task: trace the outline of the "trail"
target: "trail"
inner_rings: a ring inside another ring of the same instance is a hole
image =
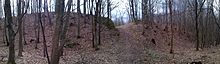
[[[120,40],[118,41],[121,41],[120,49],[122,50],[122,53],[120,53],[120,57],[118,58],[122,59],[119,61],[123,63],[120,64],[144,64],[144,59],[146,59],[146,56],[144,48],[145,48],[143,44],[139,42],[138,41],[135,37],[131,32],[129,29],[129,25],[125,25],[117,27],[118,31],[119,29],[120,35]]]

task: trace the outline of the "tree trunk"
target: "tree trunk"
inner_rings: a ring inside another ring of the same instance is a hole
[[[7,27],[7,22],[5,17],[4,26],[4,39],[5,37],[6,46],[9,46],[9,41],[7,40],[9,40],[8,36],[7,32],[8,34]]]
[[[68,29],[67,30],[68,27],[70,15],[71,11],[70,13],[71,9],[71,6],[72,0],[68,0],[67,6],[68,4],[68,9],[66,14],[66,18],[65,21],[67,22],[64,22],[63,32],[61,34],[61,38],[62,36],[61,41],[64,43],[61,43],[60,52],[61,50],[61,55],[63,55],[63,48],[65,44],[66,40],[66,33]]]
[[[173,14],[172,9],[172,2],[174,1],[170,0],[169,1],[169,6],[170,16],[171,28],[171,45],[170,52],[171,54],[174,53],[173,48],[173,36],[174,38],[173,33],[173,25],[172,12]]]
[[[37,10],[38,13],[36,14],[35,21],[35,36],[36,34],[35,38],[36,36],[35,45],[35,49],[38,49],[37,45],[39,44],[37,43],[40,43],[39,37],[40,35],[40,28],[39,21],[41,21],[41,17],[40,19],[41,14],[39,10],[40,10],[40,6],[42,5],[39,5],[39,0],[38,0],[38,4],[37,5],[39,6],[34,9]]]
[[[26,38],[25,25],[25,21],[27,20],[23,20],[23,28],[22,26],[23,30],[23,35],[24,45],[27,45]]]
[[[130,0],[130,4],[131,10],[130,8],[132,15],[131,13],[132,17],[132,22],[136,22],[135,15],[135,11],[134,7],[135,9],[134,4],[134,0]]]
[[[196,24],[196,42],[197,40],[196,45],[196,49],[198,52],[199,48],[199,43],[200,45],[199,40],[199,34],[198,21],[198,2],[199,1],[195,0],[195,14],[196,18],[195,16]]]
[[[48,53],[46,41],[45,34],[45,28],[43,26],[42,21],[40,21],[40,25],[42,30],[43,38],[44,52],[43,50],[44,56],[45,57],[47,58],[48,64],[50,64],[50,61]]]
[[[98,8],[96,11],[98,12],[96,12],[97,14],[96,17],[97,15],[98,28],[98,45],[101,45],[101,27],[102,23],[101,18],[101,5],[102,1],[100,0],[98,0],[97,5],[98,5],[97,9]]]
[[[95,28],[96,21],[95,23],[96,19],[94,22],[93,18],[93,16],[91,20],[92,20],[92,47],[95,48],[96,39],[95,35],[96,37],[95,33],[96,29],[95,31],[96,27]],[[91,5],[92,5],[90,9],[90,15],[93,15],[93,9],[94,5],[93,4],[94,0],[91,0]]]
[[[77,14],[78,19],[76,20],[78,20],[77,25],[77,38],[80,38],[80,24],[81,18],[80,20],[81,16],[80,4],[80,0],[77,0],[77,12],[78,16]]]
[[[21,11],[22,11],[21,6],[22,8],[21,3],[22,5],[21,0],[18,0],[18,10],[17,8],[18,12],[18,20],[17,18],[18,22],[18,28],[19,38],[19,42],[18,40],[19,44],[19,49],[18,56],[22,57],[23,46],[22,42],[23,38],[22,40],[23,36],[22,38],[23,34],[22,36],[23,31],[22,33],[23,28],[22,30],[22,24]]]
[[[63,19],[62,21],[64,10],[64,1],[62,0],[56,0],[55,8],[56,18],[56,23],[54,33],[52,40],[53,42],[52,43],[52,47],[51,60],[51,64],[59,64],[60,52],[62,51],[59,50],[61,45],[60,45],[62,41],[61,40],[62,36],[61,38],[61,33],[63,29],[62,30],[63,24]]]
[[[87,0],[84,0],[84,2],[83,7],[84,5],[83,9],[84,7],[84,12],[82,13],[86,14],[86,4]]]
[[[10,0],[5,0],[5,4],[4,8],[5,12],[5,16],[7,24],[8,33],[7,33],[9,37],[7,38],[9,38],[8,43],[9,41],[9,52],[8,63],[6,64],[16,64],[15,61],[15,55],[14,44],[15,40],[14,42],[15,38],[15,33],[13,29],[12,22],[13,24],[12,19],[11,8],[10,4]]]
[[[110,0],[107,0],[107,18],[111,19],[110,18],[110,12],[111,14],[110,10],[111,6]]]

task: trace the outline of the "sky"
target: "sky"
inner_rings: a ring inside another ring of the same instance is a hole
[[[118,6],[113,10],[112,11],[112,19],[115,19],[113,18],[124,16],[126,19],[127,15],[127,14],[126,10],[127,12],[126,8],[128,3],[128,0],[110,0],[113,2],[113,6]],[[17,1],[15,0],[11,0],[12,12],[18,10],[16,9],[17,7],[17,3],[16,5]],[[56,0],[47,0],[49,6],[52,5],[53,5],[54,7],[55,3],[54,1]],[[0,9],[3,10],[4,0],[1,0],[2,4],[0,6],[1,6]],[[77,7],[75,6],[77,1],[78,0],[73,0],[74,5],[73,5],[75,9]],[[0,16],[4,16],[4,14],[2,13],[0,13]],[[83,0],[79,0],[81,1],[81,5],[83,4]],[[81,10],[82,12],[83,10],[83,6],[81,6]],[[65,0],[66,4],[68,0]],[[41,2],[44,3],[44,0]],[[31,11],[27,12],[30,13],[30,12]],[[16,11],[15,14],[16,16]],[[52,8],[54,8],[53,6]],[[0,12],[2,12],[1,10]]]
[[[128,0],[110,0],[113,2],[113,6],[118,6],[113,10],[112,11],[112,19],[115,20],[117,18],[122,17],[124,21],[127,21],[128,19],[128,12],[127,8],[129,7],[128,4]],[[162,9],[162,0],[158,0],[156,5],[155,8],[155,12],[153,13],[159,13],[163,12]],[[16,5],[17,7],[16,2],[17,4],[16,0],[11,0],[11,4],[12,2],[11,6],[14,6],[15,9],[13,10],[16,11]],[[56,0],[47,0],[49,5],[55,5],[54,2]],[[214,4],[215,6],[215,7],[216,12],[218,8],[217,5],[219,0],[215,0]],[[81,4],[83,4],[83,0],[79,0],[81,1]],[[3,11],[3,3],[0,8],[2,8]],[[73,1],[76,5],[76,0],[74,0]],[[80,11],[83,11],[83,5],[81,8],[82,10]],[[173,0],[176,1],[180,1],[178,0]],[[67,2],[67,0],[64,1]],[[141,2],[141,1],[142,0],[138,1]],[[75,6],[74,6],[75,8],[77,7]],[[141,7],[138,8],[141,9]],[[42,2],[44,2],[43,0]],[[140,10],[139,12],[141,12]],[[2,15],[1,13],[0,15]],[[50,2],[51,1],[53,2]],[[141,14],[140,15],[141,17]]]

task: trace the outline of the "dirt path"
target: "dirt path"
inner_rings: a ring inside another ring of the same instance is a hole
[[[144,64],[144,59],[146,59],[146,54],[143,52],[145,52],[144,48],[146,48],[134,38],[136,37],[132,35],[131,30],[130,32],[127,25],[125,25],[123,26],[117,27],[120,33],[120,40],[118,41],[121,41],[121,45],[120,48],[122,51],[122,53],[120,53],[120,57],[119,57],[121,60],[122,64]]]

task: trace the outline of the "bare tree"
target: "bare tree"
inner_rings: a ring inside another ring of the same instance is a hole
[[[49,12],[47,0],[44,0],[44,10],[47,14],[49,22],[49,25],[52,26],[53,25],[52,22],[51,17]]]
[[[41,19],[42,14],[41,16],[41,14],[42,10],[41,12],[41,0],[39,0],[38,4],[39,6],[38,11],[40,12],[38,14],[39,22],[42,33],[43,37],[42,35],[43,41],[43,48],[44,46],[43,51],[44,57],[46,57],[48,62],[48,64],[50,64],[50,61],[48,53],[46,41],[45,32],[45,25],[44,27]],[[44,10],[47,11],[48,16],[50,17],[49,12],[48,14],[48,9],[45,7],[44,8]],[[44,0],[44,7],[45,6],[48,6],[46,5],[45,4],[46,2]],[[50,22],[51,21],[49,17],[49,25],[51,25]]]
[[[83,7],[84,9],[83,10],[84,12],[82,13],[86,14],[86,5],[88,4],[86,4],[88,0],[84,0],[83,4],[84,2]]]
[[[35,14],[37,12],[36,16],[35,17],[35,39],[36,37],[35,44],[35,49],[38,49],[37,45],[38,45],[39,42],[40,44],[40,37],[39,39],[40,35],[40,25],[39,21],[41,21],[41,12],[39,11],[41,7],[40,3],[41,5],[40,0],[36,0],[37,3],[32,3],[35,4],[35,8],[34,6],[35,10]]]
[[[77,12],[78,16],[77,29],[77,38],[80,38],[80,24],[81,18],[80,20],[81,15],[79,14],[81,14],[80,5],[80,0],[77,0]]]
[[[92,47],[95,48],[96,44],[95,46],[96,40],[96,35],[95,30],[96,32],[95,28],[96,30],[96,23],[93,19],[92,17],[91,21],[92,19]],[[91,0],[90,15],[94,14],[93,13],[93,9],[94,5],[93,4],[94,0]]]
[[[23,35],[22,32],[23,34],[22,29],[22,18],[20,18],[22,13],[22,8],[21,10],[22,5],[21,7],[22,3],[21,0],[18,0],[18,10],[17,8],[18,12],[17,10],[18,14],[18,18],[19,16],[18,21],[18,26],[19,30],[18,28],[19,34],[19,51],[18,56],[22,56],[23,46],[22,42],[23,38],[22,40],[23,36],[22,38]]]
[[[61,46],[59,50],[61,51],[60,55],[63,55],[63,48],[65,44],[66,40],[66,35],[68,28],[67,30],[69,22],[69,21],[71,10],[71,6],[72,0],[68,0],[67,5],[67,12],[64,17],[65,18],[64,21],[66,22],[62,23],[65,25],[61,28],[63,28],[63,31],[61,33],[61,38],[62,36],[61,41],[64,43],[61,43]]]
[[[107,0],[107,18],[111,18],[111,1],[109,0]]]
[[[15,53],[14,46],[15,38],[15,34],[12,24],[13,23],[12,20],[12,15],[11,11],[10,0],[5,0],[5,4],[4,8],[6,21],[7,23],[6,22],[7,26],[8,32],[7,34],[9,39],[8,38],[9,46],[9,52],[8,63],[6,64],[16,64],[15,61]]]
[[[169,0],[169,10],[170,12],[169,11],[170,15],[171,28],[171,44],[170,53],[174,53],[173,48],[173,37],[174,39],[173,30],[173,20],[172,16],[173,10],[172,12],[173,9],[172,8],[173,0]]]
[[[54,34],[52,39],[53,43],[52,41],[52,47],[51,60],[51,64],[59,64],[59,59],[61,55],[61,51],[60,50],[62,47],[62,45],[58,45],[64,42],[62,42],[63,40],[62,41],[62,36],[63,28],[62,28],[64,25],[63,19],[64,9],[64,0],[56,0],[55,8],[56,18],[56,22]]]
[[[19,49],[18,56],[22,56],[23,46],[23,39],[24,33],[23,24],[24,26],[23,21],[24,21],[23,18],[24,16],[27,12],[27,10],[29,6],[27,4],[26,9],[25,11],[25,1],[19,0],[18,1],[18,10],[17,8],[18,12],[17,10],[18,14],[18,20],[17,18],[18,23],[18,27],[19,39]],[[24,44],[25,42],[25,37],[24,39]],[[26,2],[29,3],[29,1]]]
[[[136,22],[135,11],[135,4],[134,0],[129,0],[130,12],[131,17],[133,22]]]
[[[96,5],[96,9],[97,7],[96,12],[96,17],[98,25],[98,35],[97,33],[98,37],[97,35],[98,40],[96,41],[98,41],[98,45],[101,45],[101,27],[102,23],[101,18],[101,11],[102,7],[101,9],[102,5],[101,7],[102,2],[103,1],[99,0],[98,1]]]

